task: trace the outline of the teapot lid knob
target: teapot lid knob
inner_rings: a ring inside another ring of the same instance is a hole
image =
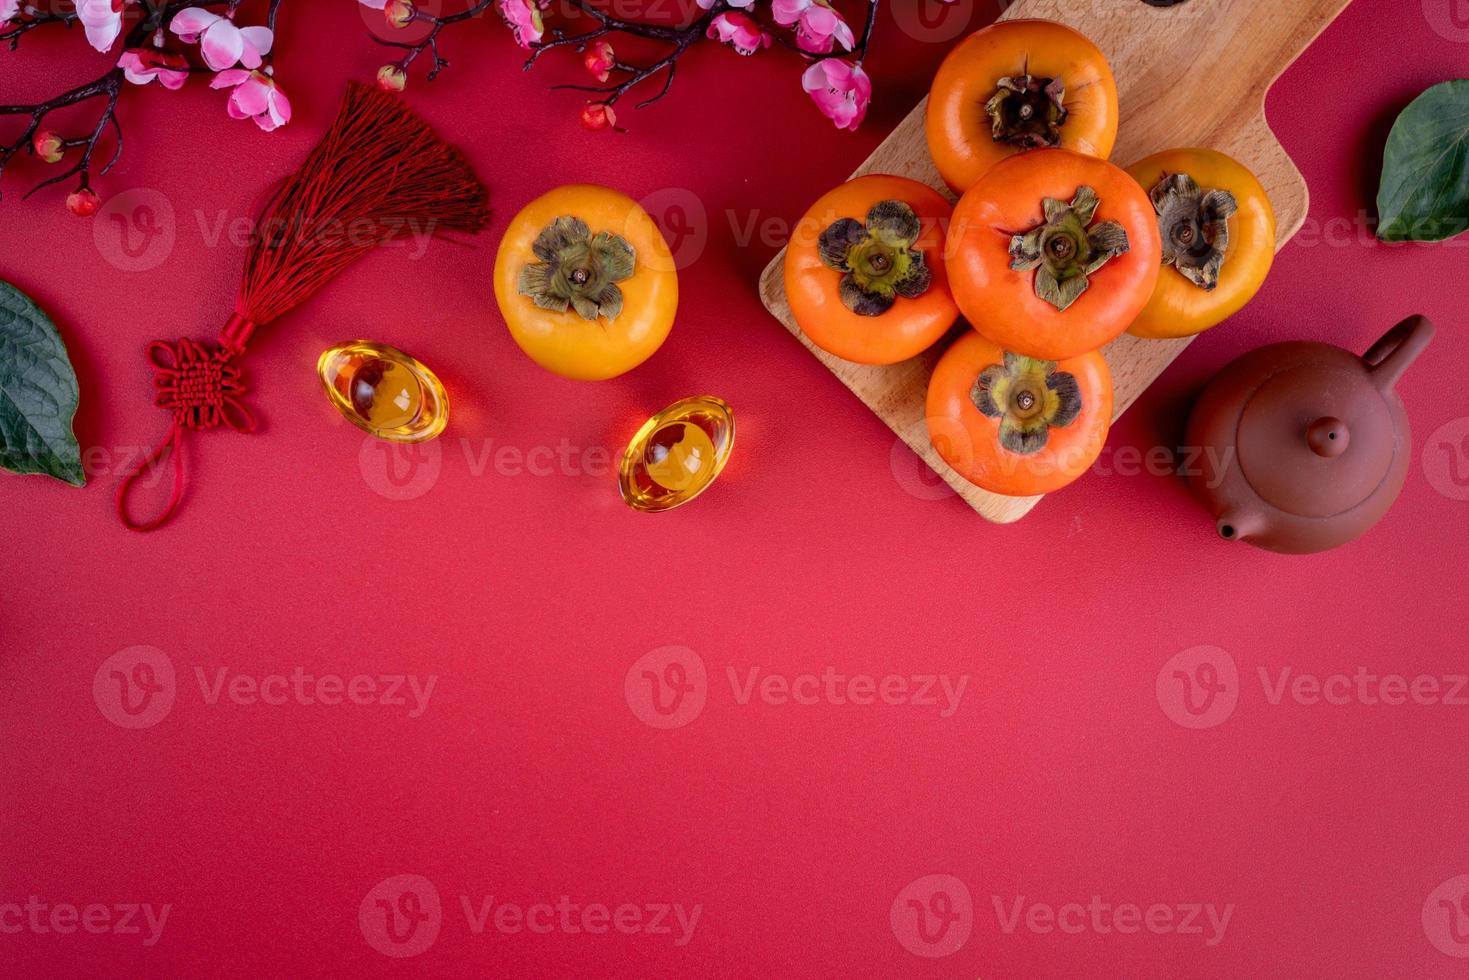
[[[1346,425],[1341,419],[1327,415],[1311,423],[1306,432],[1306,441],[1313,452],[1318,456],[1329,459],[1338,457],[1348,449],[1350,434]]]

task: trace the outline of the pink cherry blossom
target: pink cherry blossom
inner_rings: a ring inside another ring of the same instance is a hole
[[[231,117],[237,119],[252,118],[263,131],[270,132],[290,121],[291,107],[288,98],[271,77],[261,72],[241,69],[230,69],[217,74],[211,82],[211,89],[233,88],[227,107]]]
[[[106,52],[112,47],[121,32],[125,0],[77,0],[75,10],[78,20],[82,23],[87,40],[98,52]]]
[[[251,70],[258,68],[273,45],[273,33],[269,28],[257,26],[239,28],[228,18],[200,8],[188,8],[175,15],[168,28],[188,43],[200,42],[205,63],[216,72],[232,68],[238,63]]]
[[[0,0],[0,26],[13,19],[18,14],[20,5],[20,0]]]
[[[141,85],[148,84],[156,77],[165,89],[178,90],[188,78],[188,63],[181,55],[150,48],[136,48],[125,51],[118,61],[118,66],[124,69],[125,78],[130,82]]]
[[[540,42],[544,33],[544,24],[540,12],[550,0],[497,0],[497,7],[502,18],[511,29],[517,44],[527,49]]]
[[[761,48],[770,46],[773,40],[750,15],[736,11],[718,13],[712,22],[707,32],[708,36],[730,45],[740,54],[745,56],[752,55]]]
[[[803,73],[802,86],[825,116],[831,119],[838,128],[856,131],[868,110],[872,92],[871,80],[860,66],[829,57],[814,63]]]
[[[727,0],[727,6],[744,10],[748,10],[754,5],[754,0]],[[705,10],[712,9],[716,0],[697,0],[698,6]]]
[[[851,28],[826,0],[773,0],[772,13],[777,23],[786,26],[795,25],[798,48],[809,53],[831,53],[834,43],[840,43],[845,50],[851,51],[855,45],[855,38]]]

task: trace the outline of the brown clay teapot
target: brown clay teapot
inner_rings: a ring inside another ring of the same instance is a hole
[[[1192,491],[1216,517],[1218,536],[1282,553],[1312,553],[1334,548],[1363,534],[1384,515],[1400,493],[1412,458],[1409,422],[1393,385],[1431,340],[1435,328],[1424,316],[1413,316],[1394,327],[1360,358],[1338,347],[1318,342],[1281,342],[1247,353],[1225,367],[1200,396],[1187,423],[1186,444],[1197,463],[1184,467]]]

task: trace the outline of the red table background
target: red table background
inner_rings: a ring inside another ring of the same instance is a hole
[[[275,136],[232,121],[206,86],[126,93],[124,162],[98,184],[124,219],[152,206],[166,232],[132,272],[116,218],[72,219],[55,193],[19,198],[44,168],[18,162],[0,206],[0,272],[55,315],[83,385],[77,427],[92,478],[84,491],[35,477],[1,476],[6,514],[0,578],[0,973],[7,976],[1024,977],[1464,977],[1469,949],[1439,903],[1465,891],[1466,707],[1338,686],[1334,705],[1278,682],[1362,673],[1451,680],[1463,671],[1469,485],[1454,480],[1469,454],[1444,449],[1469,434],[1463,287],[1466,242],[1389,248],[1372,241],[1370,225],[1382,142],[1395,114],[1426,86],[1463,73],[1469,40],[1447,0],[1357,0],[1272,90],[1269,117],[1312,187],[1310,218],[1251,307],[1196,342],[1118,424],[1096,470],[1013,526],[989,526],[950,494],[760,306],[754,284],[787,222],[854,167],[915,102],[960,28],[994,19],[993,3],[969,4],[931,33],[902,29],[885,10],[869,64],[878,94],[860,133],[836,133],[807,102],[786,52],[744,61],[710,44],[689,55],[665,103],[625,117],[627,136],[583,132],[574,94],[545,91],[581,71],[571,54],[529,72],[497,21],[445,35],[453,67],[432,86],[415,77],[408,98],[468,153],[493,190],[495,225],[472,246],[382,249],[258,339],[246,364],[262,434],[207,433],[192,445],[193,488],[176,523],[150,536],[123,532],[111,513],[118,468],[163,433],[141,347],[156,336],[213,335],[238,282],[241,249],[216,233],[297,162],[329,121],[345,79],[370,77],[381,59],[352,3],[286,5],[278,65],[297,117]],[[1280,338],[1322,339],[1359,351],[1405,314],[1422,311],[1440,323],[1436,344],[1402,382],[1418,453],[1400,502],[1370,535],[1329,555],[1291,559],[1221,542],[1179,481],[1148,468],[1144,454],[1175,439],[1193,392],[1237,353]],[[504,222],[535,194],[567,181],[601,181],[693,217],[679,322],[664,349],[632,375],[593,386],[550,377],[514,348],[491,302],[490,265]],[[321,348],[361,336],[405,347],[439,371],[453,394],[453,419],[437,456],[386,480],[385,458],[327,406],[312,369]],[[722,482],[690,508],[653,518],[623,508],[604,467],[642,417],[678,397],[706,391],[733,403],[741,433]],[[692,936],[626,931],[474,929],[463,908],[529,907],[571,902],[701,907]],[[435,677],[426,708],[210,695],[222,676]],[[1,102],[43,95],[95,67],[80,38],[37,35],[0,59]],[[175,668],[172,708],[149,728],[121,728],[104,661],[141,645]],[[414,959],[382,956],[375,900],[420,874],[441,899],[438,938]],[[843,676],[967,678],[959,704],[861,703],[798,679],[828,670]],[[1233,906],[1224,935],[1165,924],[1123,932],[1065,905]],[[639,659],[664,648],[706,673],[671,729],[653,726]],[[56,931],[51,906],[169,905],[161,935]],[[907,926],[916,880],[943,874],[962,948],[936,959]],[[1194,719],[1175,694],[1172,658],[1200,646],[1226,682],[1216,709]],[[793,683],[808,705],[744,689],[752,670]]]

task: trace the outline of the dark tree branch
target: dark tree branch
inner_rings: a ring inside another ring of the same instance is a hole
[[[53,24],[69,27],[78,20],[78,15],[73,11],[58,13],[45,13],[39,12],[25,16],[25,19],[12,21],[10,28],[0,32],[0,43],[9,43],[11,50],[16,49],[22,36],[34,29]]]

